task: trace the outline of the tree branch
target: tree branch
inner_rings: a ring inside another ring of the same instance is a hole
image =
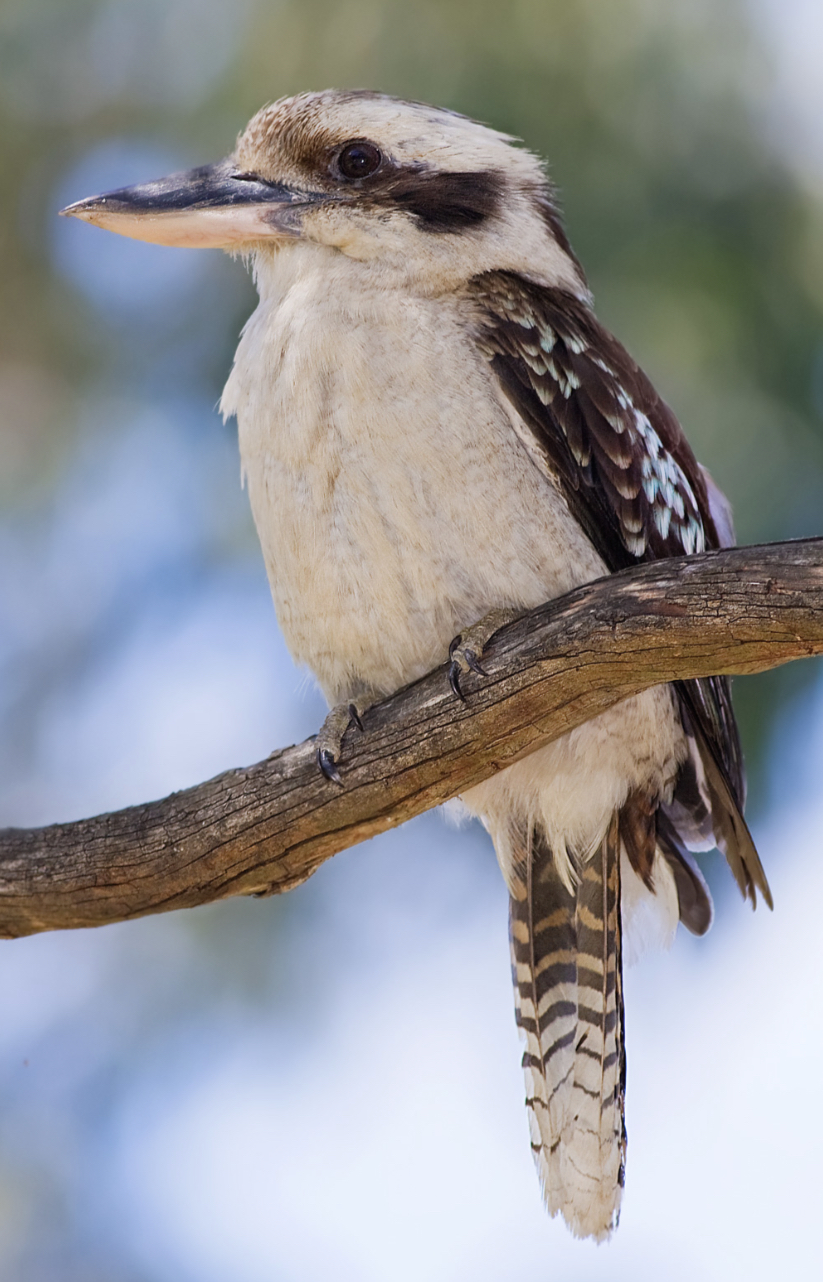
[[[712,675],[750,673],[823,652],[823,539],[714,552],[647,564],[601,580],[528,613],[496,635],[483,660],[487,676],[464,679],[467,701],[461,705],[450,691],[443,666],[367,711],[363,733],[348,732],[342,767],[343,787],[330,783],[317,771],[313,740],[276,752],[258,765],[235,770],[161,800],[77,822],[37,829],[7,829],[0,832],[0,937],[12,938],[44,930],[87,927],[205,903],[234,895],[281,893],[305,881],[328,857],[452,797],[633,694],[661,682]]]

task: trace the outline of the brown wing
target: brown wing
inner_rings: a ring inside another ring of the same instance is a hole
[[[600,325],[587,303],[565,289],[545,287],[514,273],[496,271],[473,278],[467,290],[477,314],[477,340],[524,425],[531,451],[538,454],[561,486],[569,507],[612,572],[644,560],[699,552],[726,542],[715,521],[705,473],[699,466],[675,416],[619,342]],[[684,726],[696,749],[683,771],[671,806],[665,807],[658,828],[658,843],[674,864],[688,851],[716,843],[724,852],[743,893],[755,901],[755,886],[771,904],[768,885],[742,814],[745,786],[739,739],[726,677],[676,683]]]

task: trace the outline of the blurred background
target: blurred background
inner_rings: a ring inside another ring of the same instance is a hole
[[[234,429],[214,409],[254,293],[242,267],[219,254],[148,248],[55,216],[69,200],[224,156],[249,116],[266,101],[307,88],[367,86],[452,107],[510,131],[550,158],[573,242],[588,270],[601,317],[623,339],[679,414],[698,455],[733,501],[741,542],[820,534],[823,523],[823,9],[813,0],[347,0],[0,0],[0,824],[48,824],[157,797],[313,733],[325,711],[310,678],[293,667],[277,630],[239,473]],[[719,910],[712,934],[641,962],[627,977],[629,1167],[622,1226],[608,1247],[575,1242],[543,1213],[530,1155],[509,981],[505,892],[485,836],[431,815],[336,859],[283,900],[235,902],[112,928],[0,943],[0,1276],[13,1282],[273,1282],[501,1279],[526,1266],[562,1280],[820,1277],[823,1266],[819,1221],[823,1135],[816,1068],[822,1050],[823,675],[811,662],[735,684],[750,777],[750,817],[778,905],[752,917],[715,861],[706,861]]]

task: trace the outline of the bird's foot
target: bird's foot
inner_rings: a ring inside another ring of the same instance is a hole
[[[342,786],[342,780],[339,772],[338,765],[342,752],[342,744],[346,733],[353,724],[362,732],[361,709],[355,702],[338,704],[331,709],[316,737],[316,757],[318,766],[327,779]]]
[[[449,660],[448,677],[452,690],[461,701],[465,699],[460,686],[460,678],[471,670],[482,676],[486,675],[480,661],[491,637],[503,627],[518,617],[518,612],[510,609],[497,608],[491,611],[478,622],[455,637],[449,647]]]

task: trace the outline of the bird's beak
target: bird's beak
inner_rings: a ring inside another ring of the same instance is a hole
[[[224,248],[267,239],[299,234],[299,211],[321,199],[321,194],[295,190],[241,171],[231,161],[227,160],[143,184],[120,189],[74,203],[59,212],[125,236],[162,245],[201,248]]]

